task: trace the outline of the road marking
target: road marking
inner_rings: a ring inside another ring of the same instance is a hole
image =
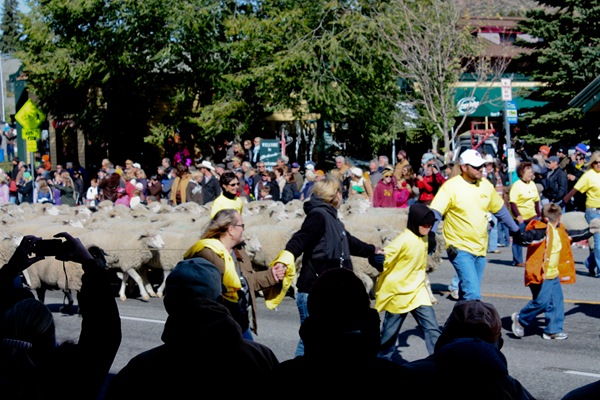
[[[165,324],[166,321],[160,320],[143,318],[131,317],[120,316],[121,319],[128,320],[144,322],[151,322],[156,323]]]
[[[482,293],[482,297],[502,298],[511,299],[531,300],[531,297],[525,296],[508,295],[502,294],[496,294]],[[600,305],[600,301],[577,300],[564,299],[565,304],[566,303],[571,303],[575,304],[577,303],[581,304]]]
[[[587,376],[591,377],[600,378],[600,374],[590,373],[582,372],[578,371],[566,370],[565,373],[570,374],[576,375]]]

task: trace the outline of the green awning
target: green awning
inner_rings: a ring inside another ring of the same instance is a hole
[[[471,117],[500,117],[504,107],[504,103],[502,99],[500,87],[484,88],[476,88],[473,94],[473,88],[465,87],[461,87],[456,89],[455,102],[459,115],[463,115],[468,110],[472,111],[467,114]],[[513,88],[513,101],[516,102],[517,112],[520,114],[522,110],[543,106],[547,102],[536,101],[530,100],[519,96],[515,96],[515,92],[522,91],[526,89]]]

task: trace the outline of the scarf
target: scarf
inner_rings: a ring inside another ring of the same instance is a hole
[[[211,239],[202,239],[196,242],[184,255],[184,259],[191,258],[202,249],[207,248],[215,252],[218,256],[224,260],[225,269],[223,273],[222,282],[226,289],[226,291],[223,296],[228,300],[237,303],[238,301],[238,295],[237,293],[242,287],[240,279],[236,269],[234,261],[230,253],[219,239],[209,238]]]

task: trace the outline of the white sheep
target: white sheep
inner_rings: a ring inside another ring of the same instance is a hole
[[[122,274],[122,279],[119,297],[124,302],[127,298],[125,292],[129,275],[136,282],[143,300],[147,301],[151,297],[157,296],[150,286],[143,280],[138,271],[153,258],[152,250],[157,250],[164,247],[164,242],[159,232],[149,227],[130,226],[126,229],[98,229],[83,234],[78,237],[86,247],[97,246],[106,252],[109,267],[118,269]]]

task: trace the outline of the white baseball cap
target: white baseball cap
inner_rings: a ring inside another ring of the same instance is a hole
[[[472,149],[468,149],[463,152],[460,156],[460,165],[465,165],[467,164],[477,168],[478,167],[482,166],[485,162],[480,153],[476,150]]]

